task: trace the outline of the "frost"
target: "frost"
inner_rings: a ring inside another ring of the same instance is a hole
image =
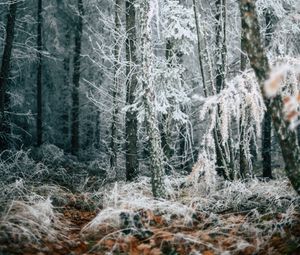
[[[49,240],[55,240],[58,234],[57,230],[60,225],[58,218],[58,214],[54,212],[52,204],[50,198],[44,199],[38,199],[32,196],[28,197],[29,202],[17,201],[13,201],[1,221],[0,226],[0,237],[12,238],[17,239],[14,241],[22,241],[26,239],[33,242],[39,242],[43,236],[48,236]]]

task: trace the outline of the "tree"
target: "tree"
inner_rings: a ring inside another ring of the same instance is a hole
[[[72,85],[71,87],[70,63],[72,52],[71,46],[72,40],[72,27],[71,16],[67,8],[65,3],[61,1],[56,1],[57,5],[53,12],[57,15],[50,19],[53,21],[56,17],[58,23],[58,27],[60,28],[59,32],[56,36],[60,39],[62,47],[62,51],[60,53],[63,57],[62,79],[62,84],[59,89],[60,106],[59,117],[58,119],[60,124],[59,126],[61,138],[59,140],[58,145],[66,150],[70,150],[70,123],[71,97],[71,93]]]
[[[220,94],[225,87],[226,70],[227,62],[227,52],[226,29],[226,0],[218,0],[215,2],[216,8],[216,13],[215,17],[216,25],[215,29],[216,31],[216,49],[215,53],[216,73],[214,81],[213,78],[212,71],[208,63],[208,79],[206,76],[203,62],[209,62],[208,52],[206,48],[207,46],[204,38],[204,46],[202,43],[200,23],[196,4],[196,0],[193,0],[197,36],[198,56],[201,76],[203,84],[204,97],[212,95]],[[232,170],[233,172],[233,157],[231,150],[230,137],[229,142],[223,143],[222,140],[222,136],[220,126],[221,110],[219,105],[215,122],[215,126],[212,131],[213,135],[216,158],[216,169],[217,173],[227,179],[232,179],[233,177]],[[204,48],[204,54],[202,53]]]
[[[300,193],[300,150],[297,141],[297,135],[295,131],[290,129],[289,124],[285,116],[284,109],[284,105],[281,94],[278,94],[271,98],[268,97],[264,89],[265,84],[270,77],[270,69],[267,57],[261,41],[260,29],[254,0],[240,0],[240,10],[243,24],[242,39],[245,44],[245,49],[249,58],[251,66],[255,73],[260,86],[263,97],[266,103],[269,99],[271,103],[266,105],[271,114],[275,130],[279,140],[285,164],[285,170],[287,175],[290,180],[292,185],[299,195]]]
[[[137,66],[136,45],[136,25],[135,18],[136,14],[134,5],[136,1],[132,0],[126,0],[126,30],[127,34],[126,43],[126,59],[127,63],[126,70],[126,105],[132,105],[135,100],[135,94],[137,85],[136,64]],[[126,111],[125,122],[125,129],[126,168],[126,180],[129,181],[133,180],[137,176],[138,166],[137,128],[137,113],[135,109],[131,109]]]
[[[161,139],[161,143],[163,150],[166,162],[170,162],[169,161],[173,153],[172,151],[171,144],[171,127],[170,122],[171,124],[170,117],[170,108],[166,113],[162,113],[161,121],[159,126]],[[172,68],[173,67],[174,57],[176,58],[173,44],[171,40],[167,40],[166,45],[166,55],[165,53],[168,68]],[[168,175],[171,171],[169,164],[165,164],[165,171]]]
[[[267,110],[265,114],[263,125],[263,134],[262,149],[263,171],[263,177],[273,178],[272,177],[272,167],[271,154],[272,132],[272,119],[270,109],[270,100],[265,101]],[[267,47],[269,47],[271,40],[272,30],[272,17],[271,10],[266,10],[265,13],[266,28],[265,45]]]
[[[194,16],[192,9],[180,1],[168,0],[164,0],[161,4],[159,15],[156,19],[161,21],[161,27],[158,32],[162,35],[158,39],[158,44],[165,44],[165,57],[161,56],[158,52],[155,56],[155,78],[158,108],[159,127],[161,136],[161,142],[164,154],[164,158],[166,162],[165,166],[165,170],[168,174],[177,167],[182,171],[187,165],[188,159],[194,159],[187,151],[191,142],[190,138],[191,132],[189,124],[189,118],[187,112],[189,108],[190,100],[188,93],[190,84],[187,84],[184,77],[187,72],[184,63],[184,57],[192,55],[191,49],[193,48],[196,40],[195,27],[193,18]]]
[[[112,90],[113,106],[112,120],[111,129],[111,138],[110,146],[111,152],[110,163],[110,167],[114,169],[116,167],[117,161],[117,151],[118,143],[117,145],[118,135],[117,126],[118,120],[119,108],[118,104],[120,85],[120,81],[119,76],[120,66],[119,62],[121,49],[122,46],[119,44],[118,35],[120,33],[121,25],[121,0],[116,0],[115,3],[115,35],[114,58],[114,86]]]
[[[216,0],[216,8],[217,10],[215,20],[216,18],[216,74],[216,88],[218,94],[221,90],[224,89],[225,85],[226,72],[227,64],[227,54],[226,27],[226,0]]]
[[[42,52],[41,54],[42,48],[42,0],[38,0],[38,11],[37,15],[38,19],[37,24],[38,24],[37,33],[37,56],[38,60],[37,81],[37,130],[37,146],[38,146],[42,145],[43,139],[43,135],[42,106]]]
[[[248,132],[250,123],[250,110],[248,106],[246,109],[246,114],[240,118],[240,125],[239,123],[240,133],[239,153],[240,159],[240,176],[241,178],[245,178],[250,172],[250,166],[249,162],[247,158],[247,150],[248,152],[247,143],[247,136],[249,136]],[[240,37],[241,45],[240,67],[240,69],[242,73],[246,71],[247,69],[248,59],[245,50],[245,43],[243,39],[242,38],[242,32],[241,35],[241,39]],[[255,161],[257,154],[256,156],[255,138],[250,133],[250,147],[249,152],[250,150],[251,163],[253,164]],[[241,22],[241,28],[243,31],[243,27],[242,27],[245,23]]]
[[[18,2],[11,0],[9,3],[9,10],[7,15],[6,32],[6,36],[5,40],[0,73],[0,122],[1,120],[0,127],[0,150],[2,151],[8,148],[8,136],[10,132],[10,124],[6,112],[9,106],[9,102],[7,92],[7,84],[9,79],[10,71],[10,67],[12,51],[14,38],[14,32]]]
[[[153,80],[154,79],[153,74],[153,54],[151,42],[152,37],[151,26],[151,22],[153,10],[151,10],[150,1],[146,0],[143,0],[141,4],[140,15],[141,37],[141,77],[143,92],[143,101],[145,112],[145,122],[150,152],[150,165],[152,189],[154,197],[164,197],[166,196],[163,178],[164,178],[164,162],[163,151],[161,145],[160,135],[158,127],[157,115],[155,109],[155,96]]]
[[[71,150],[72,154],[77,155],[79,151],[79,109],[80,111],[79,93],[80,79],[81,55],[82,39],[83,21],[84,9],[82,0],[78,0],[78,14],[75,31],[75,37],[74,56],[73,63],[74,67],[73,76],[73,81],[72,104],[72,115],[71,138]]]
[[[226,21],[227,17],[226,10],[227,12],[226,0],[216,0],[216,17],[215,15],[216,23],[216,51],[215,55],[216,59],[215,61],[216,65],[216,76],[215,81],[216,93],[220,93],[225,87],[225,83],[227,63],[227,50]],[[216,122],[215,133],[216,152],[217,158],[217,172],[222,174],[226,179],[233,179],[234,177],[232,172],[233,170],[233,160],[231,152],[231,143],[222,143],[222,135],[220,129],[221,108],[218,105],[218,114]],[[229,151],[230,153],[226,155],[226,151]],[[230,142],[231,137],[227,140]]]

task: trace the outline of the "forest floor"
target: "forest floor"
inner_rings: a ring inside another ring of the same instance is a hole
[[[47,235],[37,242],[22,242],[11,239],[0,245],[0,254],[19,254],[30,255],[34,254],[43,255],[64,255],[68,254],[73,255],[85,254],[89,255],[100,254],[128,254],[137,255],[141,254],[150,255],[168,254],[173,255],[198,254],[207,255],[220,254],[227,255],[231,254],[240,255],[287,254],[300,255],[300,214],[293,212],[293,221],[291,225],[286,225],[271,234],[266,232],[265,236],[255,236],[251,230],[258,223],[254,221],[252,227],[249,218],[252,211],[236,212],[222,212],[217,215],[218,219],[210,219],[209,213],[198,211],[193,213],[191,222],[186,222],[184,218],[174,214],[167,220],[162,213],[147,209],[140,209],[133,214],[118,212],[121,220],[125,225],[117,227],[104,222],[97,225],[96,230],[86,235],[82,232],[84,227],[95,218],[97,214],[101,213],[101,209],[87,210],[86,206],[80,206],[85,203],[80,195],[73,195],[69,203],[61,208],[57,208],[60,225],[56,240],[49,240]],[[259,220],[262,224],[271,220],[273,225],[280,224],[285,216],[281,213],[264,214]],[[219,227],[215,224],[216,220],[221,222]],[[132,215],[133,221],[129,223]]]
[[[293,190],[288,180],[284,178],[263,181],[256,179],[229,182],[216,178],[210,174],[199,174],[195,176],[184,176],[180,175],[168,176],[165,180],[167,199],[153,199],[150,178],[142,177],[134,182],[128,183],[120,181],[103,181],[103,177],[94,177],[83,172],[89,167],[74,162],[58,151],[53,154],[54,147],[44,149],[42,161],[32,160],[27,152],[13,153],[0,162],[0,171],[2,175],[0,181],[0,255],[16,254],[33,255],[81,255],[109,254],[156,255],[160,254],[173,255],[248,255],[252,254],[261,255],[267,254],[274,255],[300,255],[300,198]],[[93,163],[90,168],[94,170],[97,164]]]

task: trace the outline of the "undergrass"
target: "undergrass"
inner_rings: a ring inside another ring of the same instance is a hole
[[[206,173],[212,170],[212,164],[201,166],[201,172],[194,172],[189,176],[176,175],[164,178],[168,199],[153,199],[150,178],[142,177],[134,182],[108,182],[103,177],[86,175],[89,167],[96,163],[76,166],[76,161],[72,161],[75,169],[69,169],[65,164],[66,160],[60,150],[52,151],[47,147],[38,161],[33,159],[29,151],[8,152],[0,161],[0,170],[2,174],[0,182],[0,240],[2,244],[34,243],[42,245],[43,241],[56,242],[69,237],[63,237],[69,227],[62,213],[70,207],[86,211],[99,211],[98,215],[84,226],[80,232],[82,240],[86,240],[92,251],[107,252],[107,254],[115,254],[128,251],[129,247],[139,244],[135,249],[141,249],[140,253],[155,249],[159,251],[169,250],[178,255],[179,250],[186,249],[187,254],[197,254],[208,250],[216,254],[265,254],[277,254],[269,244],[275,238],[291,240],[293,244],[289,249],[298,249],[299,237],[291,235],[291,229],[299,223],[300,200],[287,179],[283,178],[274,180],[262,181],[257,179],[239,180],[230,182],[219,179],[214,173]],[[84,174],[80,174],[80,169],[84,169]]]

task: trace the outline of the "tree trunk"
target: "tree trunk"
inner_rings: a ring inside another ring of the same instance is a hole
[[[178,147],[178,151],[177,155],[178,155],[180,162],[180,166],[179,164],[180,170],[180,172],[184,174],[192,172],[191,171],[191,166],[194,162],[194,155],[190,155],[194,152],[192,151],[188,152],[189,148],[189,143],[187,139],[188,132],[187,128],[188,128],[186,124],[182,124],[180,127],[178,138],[179,138]]]
[[[164,182],[163,180],[164,176],[164,171],[163,150],[162,150],[157,118],[155,108],[155,96],[153,80],[153,53],[151,43],[151,15],[150,4],[148,0],[144,0],[141,5],[140,11],[141,19],[140,17],[141,33],[141,73],[143,92],[144,92],[143,99],[145,110],[146,131],[147,131],[150,153],[150,168],[151,174],[152,190],[154,197],[166,197]]]
[[[67,47],[69,47],[70,43],[70,32],[68,26],[67,28],[67,32],[65,36],[66,43],[65,48],[66,51],[63,62],[64,72],[64,83],[61,94],[62,111],[61,116],[61,123],[62,121],[61,131],[64,138],[61,142],[62,145],[65,150],[69,150],[70,148],[69,140],[70,132],[69,134],[70,128],[70,111],[69,113],[70,105],[70,53]]]
[[[161,139],[161,142],[164,154],[164,158],[167,163],[166,165],[165,163],[165,170],[166,174],[170,174],[171,172],[171,168],[169,164],[168,163],[173,153],[171,146],[171,136],[170,115],[170,110],[168,110],[168,112],[162,114],[161,119],[159,126]],[[165,56],[168,63],[168,67],[174,67],[174,57],[176,53],[175,53],[173,48],[174,46],[173,44],[169,39],[166,43],[166,51]]]
[[[216,93],[220,93],[224,89],[225,85],[226,72],[227,60],[227,47],[226,24],[227,15],[226,12],[226,0],[216,0],[216,6],[217,12],[215,17],[216,21],[216,51],[215,55],[216,59],[216,76],[215,81],[216,89]],[[231,138],[229,138],[229,142],[225,144],[222,143],[222,136],[220,130],[221,109],[218,105],[218,112],[214,134],[216,146],[217,166],[217,171],[219,175],[223,175],[225,179],[234,179],[233,159],[232,157]],[[226,151],[230,152],[230,155],[226,155]]]
[[[245,178],[246,177],[246,173],[249,172],[249,165],[247,161],[246,154],[245,156],[246,150],[245,145],[244,138],[246,134],[247,124],[247,119],[243,121],[242,117],[241,116],[240,123],[240,145],[239,149],[240,157],[240,176],[241,178]],[[241,37],[241,59],[240,68],[241,72],[244,72],[246,70],[247,64],[247,57],[245,51],[245,45],[243,40],[242,39],[242,34]],[[241,23],[241,27],[243,25],[242,21]],[[245,118],[248,118],[246,115]]]
[[[163,149],[164,155],[164,160],[167,162],[169,162],[173,152],[170,144],[171,142],[171,128],[168,122],[169,122],[169,113],[165,113],[167,114],[162,114],[161,121],[159,126],[161,141],[161,145]],[[165,164],[165,172],[168,174],[172,173],[171,172],[171,168],[169,164]]]
[[[71,29],[70,24],[65,19],[61,25],[65,28],[63,29],[64,33],[64,47],[63,70],[63,84],[61,90],[60,100],[61,106],[60,118],[61,124],[60,129],[63,139],[59,142],[62,148],[63,148],[67,151],[71,150],[70,149],[70,120],[71,98],[71,90],[72,88],[70,78],[70,66],[71,52],[70,48],[71,42]],[[64,15],[64,11],[61,6],[58,10],[62,13],[59,15]]]
[[[216,17],[216,59],[216,87],[217,93],[219,93],[224,89],[225,83],[227,55],[226,36],[226,0],[217,0],[216,3],[217,13],[215,19]]]
[[[37,127],[36,125],[37,131],[37,146],[41,146],[43,141],[43,137],[42,116],[42,53],[41,55],[42,47],[42,0],[38,0],[38,12],[37,14],[38,18],[37,39],[37,56],[38,60],[37,77]]]
[[[78,14],[76,27],[75,34],[75,40],[74,57],[73,64],[74,66],[73,79],[72,106],[72,117],[71,140],[71,151],[73,155],[78,155],[79,149],[79,109],[80,111],[79,103],[80,105],[79,98],[80,75],[81,55],[81,51],[83,22],[83,18],[84,12],[82,0],[78,0]]]
[[[195,19],[197,36],[198,56],[199,65],[203,86],[204,97],[208,97],[210,94],[208,88],[205,75],[203,62],[202,55],[201,33],[200,28],[200,22],[198,16],[197,5],[197,1],[193,0],[193,7]],[[213,129],[213,134],[215,143],[216,159],[216,166],[217,164],[216,171],[217,171],[219,175],[226,177],[225,168],[227,165],[225,160],[223,156],[223,152],[221,147],[220,145],[221,143],[220,138],[217,133],[218,128],[217,127]],[[213,84],[211,70],[209,70],[209,77],[211,80],[211,85],[213,88]],[[216,91],[212,89],[212,94],[216,94]],[[208,61],[208,56],[206,56],[206,60]],[[224,167],[221,166],[226,166]]]
[[[202,56],[202,49],[201,38],[200,23],[199,21],[197,8],[196,4],[196,0],[193,0],[193,7],[195,20],[196,26],[197,40],[198,54],[198,58],[201,75],[203,85],[203,89],[205,97],[209,96],[208,95],[208,89],[206,84],[206,80],[205,76],[203,63]]]
[[[120,55],[120,50],[121,46],[119,45],[118,34],[120,33],[121,25],[121,16],[120,18],[121,11],[121,7],[122,1],[120,0],[116,0],[115,3],[115,37],[116,37],[115,41],[114,56],[115,60],[114,61],[114,86],[112,90],[113,106],[112,120],[111,129],[111,137],[110,148],[111,152],[110,163],[110,167],[114,169],[116,167],[117,163],[118,138],[117,126],[118,120],[119,108],[118,101],[120,81],[119,80],[119,73],[120,65],[119,61]]]
[[[126,83],[126,105],[132,105],[135,100],[135,93],[137,85],[136,64],[137,66],[136,47],[136,38],[135,15],[135,11],[134,0],[126,0],[126,29],[127,33],[126,46],[126,59],[127,63],[126,70],[126,74],[127,78]],[[138,172],[138,158],[137,135],[137,112],[134,110],[127,110],[126,113],[125,123],[126,141],[126,180],[131,181],[137,176]]]
[[[269,99],[266,95],[264,91],[264,85],[266,80],[268,80],[270,73],[270,69],[267,57],[261,42],[260,29],[255,7],[255,0],[241,0],[240,4],[240,8],[243,25],[242,38],[245,44],[245,48],[249,58],[251,66],[255,73],[258,81],[260,85],[263,97],[266,103],[270,99],[269,109],[276,133],[277,133],[285,163],[285,170],[287,175],[290,180],[292,185],[299,195],[300,193],[300,150],[297,141],[297,136],[295,131],[289,128],[289,124],[285,117],[283,110],[283,102],[281,96],[278,95],[273,98]]]
[[[240,155],[240,176],[241,178],[245,178],[248,172],[249,175],[251,168],[250,170],[250,165],[247,159],[246,154],[247,149],[244,140],[245,136],[247,136],[247,130],[249,127],[249,122],[250,122],[248,114],[248,109],[246,109],[245,119],[243,123],[243,121],[241,117],[240,124]],[[245,48],[244,40],[242,40],[242,35],[241,38],[241,58],[240,69],[242,73],[246,70],[248,61]],[[251,134],[250,141],[250,147],[249,149],[251,157],[251,160],[252,168],[257,158],[256,147],[255,138]],[[242,22],[241,26],[243,30],[243,24]]]
[[[271,156],[271,144],[272,118],[270,110],[270,100],[266,100],[265,103],[267,110],[264,117],[263,124],[262,135],[263,139],[262,144],[262,151],[263,169],[263,177],[270,178],[272,178]]]
[[[272,119],[270,109],[270,102],[269,99],[266,103],[267,110],[265,113],[263,124],[263,132],[262,136],[263,138],[262,149],[263,171],[263,177],[273,178],[272,177],[271,155],[271,154],[272,130]],[[266,27],[265,46],[267,47],[269,46],[271,41],[272,25],[272,17],[271,12],[267,10],[265,13],[265,18],[267,29]]]
[[[100,130],[100,114],[96,109],[95,116],[95,141],[94,143],[95,149],[99,150],[100,148],[100,144],[101,138],[100,133],[101,135]]]
[[[8,136],[10,132],[10,125],[9,120],[5,112],[9,106],[9,101],[7,97],[7,83],[9,78],[10,70],[11,57],[13,45],[14,35],[14,31],[16,16],[17,6],[17,2],[13,1],[10,1],[9,12],[7,16],[6,31],[6,36],[4,44],[4,48],[0,72],[0,152],[8,148]]]

